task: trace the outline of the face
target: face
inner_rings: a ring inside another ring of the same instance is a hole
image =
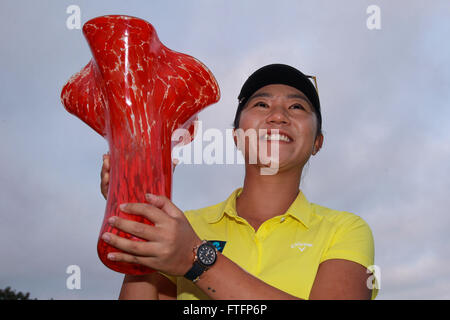
[[[295,167],[303,167],[311,155],[317,153],[322,144],[323,138],[321,134],[316,137],[317,123],[317,119],[311,104],[305,95],[297,89],[283,84],[272,84],[261,88],[252,95],[248,101],[240,116],[239,128],[245,132],[250,129],[256,130],[257,134],[258,147],[265,146],[261,143],[267,143],[267,149],[270,155],[271,143],[278,143],[279,170]],[[255,147],[253,139],[246,139],[245,144],[245,159],[248,164],[248,151]],[[280,136],[270,135],[270,130],[278,129]],[[266,131],[269,135],[265,135]]]

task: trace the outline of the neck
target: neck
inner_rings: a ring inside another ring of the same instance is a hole
[[[299,188],[302,170],[297,167],[284,171],[280,171],[274,175],[260,175],[260,168],[255,165],[246,165],[246,171],[243,188],[242,192],[236,201],[236,206],[238,215],[244,218],[251,224],[257,228],[261,223],[275,216],[284,214],[298,195]]]

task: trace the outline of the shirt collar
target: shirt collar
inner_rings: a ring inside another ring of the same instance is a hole
[[[311,219],[312,211],[311,204],[306,198],[302,191],[299,189],[298,195],[286,212],[286,213],[281,216],[290,216],[302,223],[305,227],[309,228]],[[206,215],[207,223],[215,223],[222,219],[225,213],[230,217],[239,218],[236,209],[236,200],[238,196],[243,192],[241,187],[235,190],[228,198],[228,199],[218,205],[217,211],[213,211]]]

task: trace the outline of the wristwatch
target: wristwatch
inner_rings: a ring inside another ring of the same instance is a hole
[[[194,282],[198,281],[201,274],[210,268],[216,262],[217,258],[217,248],[210,242],[203,240],[201,244],[197,246],[193,249],[195,255],[194,262],[192,268],[183,276],[186,278]]]

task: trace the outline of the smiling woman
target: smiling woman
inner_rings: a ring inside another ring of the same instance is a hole
[[[265,86],[258,90],[250,97],[239,115],[239,126],[240,132],[245,132],[251,130],[255,130],[263,134],[256,134],[260,138],[257,145],[251,145],[252,140],[246,141],[239,141],[239,145],[245,145],[243,152],[247,162],[251,163],[249,155],[253,152],[259,154],[260,150],[264,148],[259,146],[265,142],[278,144],[276,157],[269,155],[271,159],[276,158],[277,164],[277,170],[286,170],[286,165],[292,165],[297,166],[299,170],[304,166],[312,153],[316,153],[321,147],[323,140],[323,134],[317,135],[317,118],[315,115],[313,107],[306,96],[296,88],[282,84],[271,84]],[[237,136],[242,140],[243,134]]]
[[[140,263],[160,272],[145,276],[125,276],[120,298],[127,299],[369,299],[377,294],[370,284],[371,274],[368,270],[374,263],[374,243],[370,228],[362,218],[350,212],[335,210],[309,202],[299,186],[304,165],[321,149],[323,143],[322,122],[318,93],[309,79],[297,69],[286,65],[274,64],[262,68],[253,73],[243,85],[234,124],[234,132],[256,130],[258,139],[250,140],[236,133],[235,142],[245,157],[245,174],[243,186],[237,189],[223,202],[202,209],[183,212],[165,197],[149,195],[146,203],[124,205],[122,210],[129,213],[141,215],[154,222],[154,227],[120,219],[109,222],[116,227],[148,241],[139,243],[120,238],[112,234],[105,234],[105,241],[126,253],[114,253],[110,258],[118,261]],[[251,162],[248,153],[265,143],[278,145],[278,170],[273,175],[262,175],[260,169],[269,165],[261,161]],[[107,170],[102,169],[102,185],[107,185]]]

